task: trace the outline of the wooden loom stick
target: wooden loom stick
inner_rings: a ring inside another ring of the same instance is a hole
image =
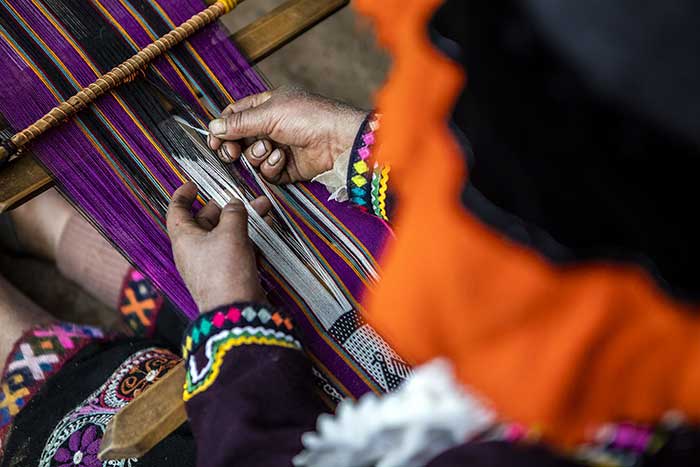
[[[305,31],[348,4],[350,0],[287,0],[286,2],[231,35],[230,38],[251,63],[257,62],[291,41]],[[0,212],[5,212],[17,207],[53,186],[53,179],[31,155],[30,151],[25,151],[25,157],[19,158],[0,172]],[[0,114],[0,131],[7,126]]]
[[[116,459],[140,458],[158,443],[183,424],[187,419],[182,393],[186,375],[185,362],[180,362],[166,374],[138,396],[112,418],[103,436],[98,456],[101,461]]]
[[[41,118],[23,130],[15,134],[10,138],[0,143],[0,166],[25,145],[45,132],[65,121],[93,102],[100,96],[112,90],[131,79],[135,74],[144,69],[155,59],[196,32],[235,8],[239,0],[217,0],[214,4],[189,19],[163,36],[142,49],[133,56],[100,77],[67,100],[55,107]]]

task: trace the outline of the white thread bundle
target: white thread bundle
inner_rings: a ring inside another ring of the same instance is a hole
[[[174,117],[174,121],[187,135],[197,149],[197,154],[172,154],[175,159],[187,175],[198,187],[204,198],[212,199],[223,208],[233,197],[243,202],[249,214],[249,236],[270,264],[303,299],[326,328],[331,326],[339,316],[353,308],[341,289],[300,236],[288,213],[282,209],[272,188],[260,176],[245,158],[241,158],[243,165],[254,177],[259,188],[271,200],[275,216],[272,226],[267,224],[249,203],[256,196],[246,185],[234,177],[198,134],[207,135],[206,131],[194,127],[179,117]],[[295,186],[288,186],[288,192],[309,211],[315,215],[334,236],[343,239],[345,235],[332,222],[328,222],[319,210]],[[333,243],[342,250],[346,250],[355,257],[366,275],[376,281],[379,275],[375,267],[352,242],[334,239]]]

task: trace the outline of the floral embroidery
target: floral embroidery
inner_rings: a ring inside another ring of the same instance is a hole
[[[79,465],[90,467],[103,465],[96,457],[100,442],[108,424],[116,413],[130,402],[133,398],[174,367],[181,361],[177,356],[166,350],[157,348],[149,348],[137,352],[131,356],[94,392],[73,410],[64,416],[54,429],[47,441],[39,461],[39,467],[58,466],[62,467]],[[121,467],[130,467],[137,463],[137,459],[123,459],[115,461],[108,461],[105,465]]]
[[[94,425],[89,425],[82,430],[75,431],[66,442],[64,447],[59,448],[54,456],[54,460],[61,463],[59,467],[79,466],[90,467],[97,467],[102,465],[101,461],[98,459],[97,454],[99,450],[100,442],[97,436],[98,428]]]
[[[372,150],[375,143],[375,134],[379,127],[379,116],[373,113],[368,116],[361,129],[352,148],[348,170],[348,179],[347,183],[350,200],[362,210],[370,212],[384,220],[388,220],[386,208],[386,197],[390,167],[371,162]]]
[[[293,349],[301,349],[301,345],[293,334],[294,327],[290,317],[279,311],[271,312],[267,308],[251,304],[238,306],[231,306],[219,308],[201,316],[191,324],[184,340],[183,349],[183,356],[187,362],[187,373],[183,396],[186,401],[198,394],[207,390],[215,382],[226,355],[233,348],[245,345],[258,345],[275,346]]]

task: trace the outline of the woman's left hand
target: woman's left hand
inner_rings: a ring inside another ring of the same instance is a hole
[[[175,262],[179,272],[201,312],[207,312],[217,307],[235,302],[266,302],[265,294],[261,286],[256,264],[254,248],[248,236],[247,213],[243,204],[237,200],[232,201],[221,209],[211,201],[193,217],[192,206],[197,194],[197,187],[190,181],[174,192],[167,214],[167,228],[171,240]],[[270,201],[263,196],[250,203],[261,216],[265,216],[271,208]]]

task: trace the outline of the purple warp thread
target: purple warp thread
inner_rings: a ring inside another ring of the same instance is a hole
[[[51,131],[32,145],[32,151],[54,176],[61,190],[105,235],[189,317],[195,317],[199,311],[180,278],[173,261],[169,240],[164,229],[164,219],[159,223],[144,213],[144,208],[130,193],[128,187],[115,177],[109,163],[91,143],[85,127],[79,118]],[[27,65],[6,41],[0,42],[4,70],[0,77],[0,111],[16,129],[28,126],[59,102],[71,96],[56,97],[40,78],[27,69]],[[218,25],[211,25],[191,38],[190,43],[235,99],[266,90],[265,84],[229,40],[225,31]],[[136,124],[111,94],[100,99],[96,106],[129,146],[137,151],[139,157],[170,194],[183,183],[139,130],[135,132]],[[80,87],[90,84],[98,76],[41,12],[28,1],[15,0],[8,2],[55,53]],[[141,48],[152,41],[118,0],[102,0],[102,4]],[[177,25],[203,9],[203,3],[197,0],[159,2]],[[154,64],[180,94],[196,109],[199,105],[162,57]]]
[[[32,151],[54,176],[61,191],[143,273],[189,318],[197,316],[198,310],[178,273],[173,260],[164,220],[149,203],[147,196],[136,197],[132,192],[138,185],[121,181],[120,177],[129,182],[132,176],[111,158],[109,149],[100,147],[82,118],[78,117],[47,133],[31,146]],[[30,62],[0,23],[0,57],[3,71],[0,75],[0,111],[17,131],[32,123],[58,103],[68,98],[51,84],[54,77],[42,76],[39,65]],[[305,347],[339,382],[339,392],[359,396],[369,389],[381,390],[377,373],[370,374],[359,369],[358,358],[349,356],[343,342],[333,340],[290,294],[277,290],[272,296],[293,315],[304,336]],[[189,42],[201,59],[235,100],[267,89],[264,82],[230,41],[225,30],[215,23],[194,35]],[[122,146],[133,151],[134,157],[161,187],[165,197],[182,184],[165,156],[158,151],[159,144],[146,138],[125,106],[113,94],[101,98],[94,106],[102,123],[111,125],[113,134],[121,136]],[[81,55],[48,19],[46,11],[25,0],[3,0],[0,11],[3,17],[22,19],[27,37],[38,36],[53,52],[52,59],[75,88],[74,92],[94,81],[97,75]],[[318,201],[328,209],[337,223],[348,227],[359,245],[374,257],[378,256],[390,231],[383,222],[348,205],[325,200],[328,195],[319,184],[308,184],[308,189]],[[307,225],[296,215],[296,220],[343,284],[357,307],[365,287],[355,271]],[[141,48],[154,40],[125,6],[135,1],[100,0],[100,4]],[[173,89],[206,119],[204,109],[164,57],[153,64]],[[157,4],[178,25],[205,7],[201,0],[158,0]],[[263,274],[266,284],[275,286],[270,274]],[[369,365],[374,353],[366,353],[364,365]]]

